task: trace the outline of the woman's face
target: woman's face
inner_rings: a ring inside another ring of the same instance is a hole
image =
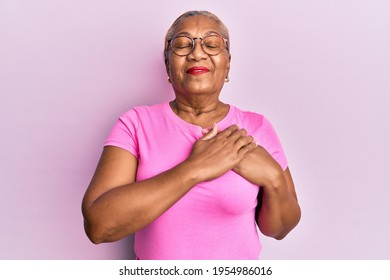
[[[195,94],[200,95],[205,94],[209,95],[211,94],[218,95],[224,84],[225,79],[228,75],[230,67],[230,56],[225,48],[219,55],[211,56],[204,52],[201,45],[201,41],[198,39],[195,42],[195,46],[192,52],[186,56],[178,56],[170,50],[168,56],[167,71],[174,90],[176,94],[188,95]],[[202,38],[208,35],[217,34],[221,35],[222,31],[216,22],[204,16],[194,16],[186,19],[181,22],[174,31],[174,36],[180,35],[184,35],[192,38]]]

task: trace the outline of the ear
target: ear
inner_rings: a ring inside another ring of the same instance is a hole
[[[169,64],[168,59],[165,59],[165,65],[167,74],[169,77],[170,73]]]
[[[165,60],[165,64],[167,76],[168,82],[171,83],[170,74],[169,59],[167,58],[163,59]]]
[[[228,57],[229,55],[228,60],[228,61],[225,72],[225,77],[228,77],[229,75],[230,67],[231,59],[231,55],[229,52]]]
[[[170,75],[169,60],[168,44],[169,43],[165,42],[164,55],[164,60],[167,74],[168,78]]]

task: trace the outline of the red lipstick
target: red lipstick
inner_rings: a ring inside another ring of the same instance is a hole
[[[208,68],[201,66],[196,66],[189,68],[186,72],[189,74],[194,75],[198,75],[206,73],[210,71]]]

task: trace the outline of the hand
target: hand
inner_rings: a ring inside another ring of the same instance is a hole
[[[219,177],[237,165],[247,154],[252,152],[257,146],[252,136],[247,136],[245,129],[240,129],[235,124],[219,132],[215,124],[211,131],[207,132],[204,136],[195,142],[191,153],[187,161],[192,163],[192,167],[195,168],[199,181],[208,181]]]
[[[263,147],[259,146],[251,152],[246,155],[244,159],[237,164],[233,169],[234,171],[252,183],[261,186],[266,186],[270,185],[272,181],[277,179],[277,177],[283,175],[283,171],[279,164],[275,160]]]

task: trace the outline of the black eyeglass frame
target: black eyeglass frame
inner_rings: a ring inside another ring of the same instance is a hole
[[[218,37],[222,39],[224,43],[225,49],[229,51],[228,43],[229,43],[228,39],[225,38],[218,34],[211,34],[202,38],[200,37],[194,37],[194,38],[184,35],[180,35],[176,36],[169,40],[168,41],[168,45],[172,52],[179,56],[186,56],[192,53],[195,47],[195,40],[199,39],[201,42],[201,46],[203,51],[210,56],[214,56],[218,55],[222,52],[223,48],[222,48],[220,52],[216,54],[209,54],[204,48],[204,41],[202,41],[206,38],[214,36],[214,37]],[[171,43],[174,39],[178,38],[181,37],[185,37],[191,40],[192,42],[192,47],[191,51],[187,54],[184,55],[176,53],[173,49]]]

